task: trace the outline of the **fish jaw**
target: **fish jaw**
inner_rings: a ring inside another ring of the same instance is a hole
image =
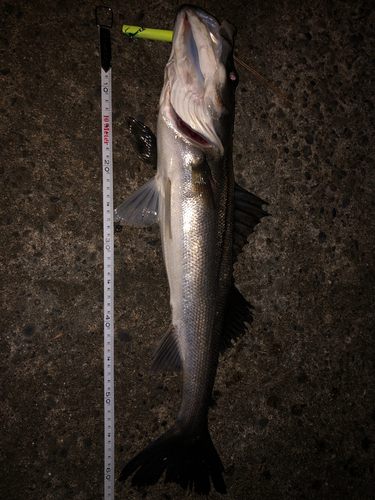
[[[237,82],[237,75],[234,69],[232,53],[234,36],[236,31],[234,27],[225,21],[221,24],[212,16],[201,9],[184,6],[179,11],[176,18],[171,54],[165,70],[164,86],[160,98],[160,111],[166,120],[182,138],[204,149],[216,148],[222,156],[226,150],[228,139],[228,127],[231,136],[234,110],[234,92]]]

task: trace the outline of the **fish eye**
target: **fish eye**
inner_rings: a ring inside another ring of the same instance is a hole
[[[232,71],[229,73],[229,77],[231,81],[236,82],[237,80],[237,76],[236,72]]]

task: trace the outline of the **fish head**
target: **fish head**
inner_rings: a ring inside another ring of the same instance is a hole
[[[234,94],[238,79],[233,60],[233,47],[236,28],[226,21],[220,24],[217,19],[200,8],[184,5],[179,10],[175,21],[171,54],[165,70],[164,86],[160,98],[160,110],[164,119],[182,139],[203,150],[216,149],[223,156],[231,140],[233,131],[234,109]]]

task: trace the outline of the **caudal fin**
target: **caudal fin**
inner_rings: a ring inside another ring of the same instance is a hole
[[[226,487],[222,475],[224,469],[222,463],[211,439],[207,426],[199,434],[189,435],[183,431],[177,423],[170,429],[138,454],[125,466],[118,480],[123,481],[136,472],[132,479],[132,486],[142,486],[155,484],[166,470],[165,483],[175,482],[185,489],[193,490],[198,494],[207,495],[210,490],[210,477],[216,490],[220,493],[226,493]]]

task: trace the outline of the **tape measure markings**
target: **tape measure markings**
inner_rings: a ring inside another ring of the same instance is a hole
[[[101,69],[102,136],[102,165],[103,187],[103,252],[104,332],[104,457],[104,500],[114,500],[115,496],[114,487],[115,441],[114,385],[114,226],[113,203],[113,162],[112,139],[112,98],[110,29],[113,23],[113,13],[111,9],[104,7],[96,7],[95,13],[99,34]],[[106,14],[111,16],[110,25],[104,25],[98,22],[98,9],[104,9]]]

